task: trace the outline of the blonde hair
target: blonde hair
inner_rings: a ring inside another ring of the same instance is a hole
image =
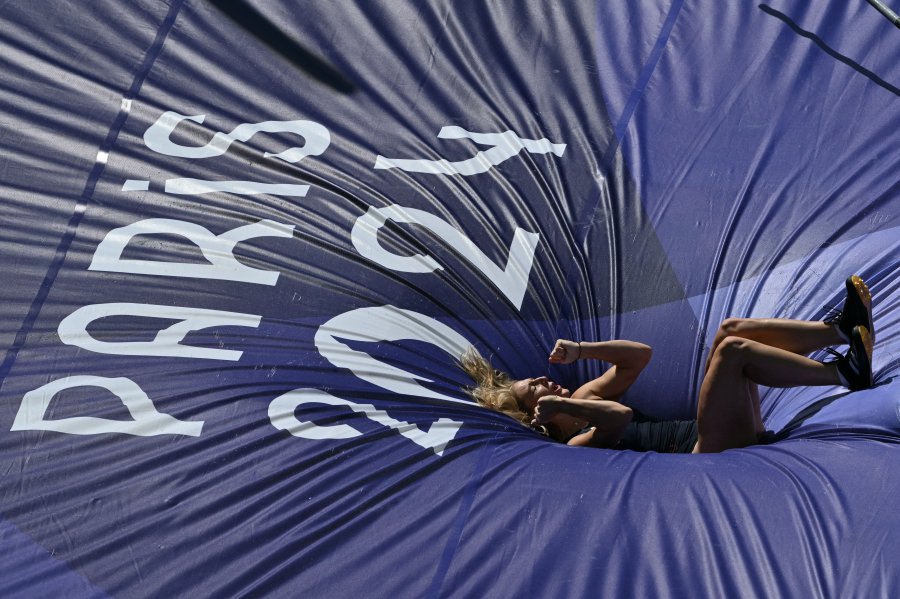
[[[460,358],[460,367],[475,381],[475,386],[464,389],[466,393],[474,399],[481,406],[507,415],[524,425],[531,428],[532,415],[522,409],[512,390],[512,386],[517,381],[505,373],[496,369],[473,347],[469,347]]]

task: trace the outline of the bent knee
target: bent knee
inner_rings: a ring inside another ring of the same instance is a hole
[[[739,359],[746,354],[750,342],[746,338],[729,335],[724,338],[718,345],[715,350],[714,355],[727,360]]]
[[[746,328],[746,324],[749,319],[736,317],[729,317],[724,320],[719,327],[722,335],[726,336],[741,336],[742,331]]]

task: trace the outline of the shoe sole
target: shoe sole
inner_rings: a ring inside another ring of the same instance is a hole
[[[856,329],[864,349],[867,363],[867,372],[868,374],[866,384],[864,388],[868,388],[872,386],[872,368],[871,368],[873,353],[873,339],[868,329],[863,326],[858,326]]]
[[[867,336],[874,344],[874,330],[871,311],[871,293],[864,280],[856,275],[851,275],[846,282],[846,287],[848,296],[855,295],[860,301],[865,308],[868,322],[862,324],[867,331]]]

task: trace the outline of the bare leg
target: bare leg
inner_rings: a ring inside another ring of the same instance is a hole
[[[757,435],[764,433],[766,430],[761,417],[761,405],[758,384],[748,379],[747,381],[748,393],[753,407],[754,423],[754,428]]]
[[[835,325],[817,321],[804,321],[772,318],[766,319],[738,318],[728,318],[720,325],[713,342],[707,362],[707,370],[718,346],[727,337],[739,337],[752,340],[794,353],[804,355],[832,345],[839,345],[844,343]]]
[[[699,438],[694,453],[715,452],[755,444],[757,435],[762,429],[756,384],[774,387],[840,385],[836,364],[823,364],[787,350],[744,338],[727,336],[719,342],[709,362],[709,369],[701,386],[698,409],[698,426]]]

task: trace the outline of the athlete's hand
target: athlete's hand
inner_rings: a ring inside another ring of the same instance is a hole
[[[535,407],[532,425],[541,425],[549,423],[563,408],[564,399],[553,395],[548,395],[539,399]]]
[[[579,359],[581,351],[578,343],[568,340],[558,339],[554,347],[549,356],[549,362],[556,364],[570,364]]]

